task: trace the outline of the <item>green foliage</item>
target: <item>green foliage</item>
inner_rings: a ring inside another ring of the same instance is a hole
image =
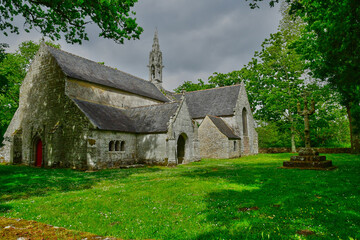
[[[288,140],[291,138],[290,133],[288,130],[288,126],[284,125],[279,122],[271,122],[268,124],[263,124],[260,126],[256,128],[256,130],[258,134],[259,144],[259,148],[284,147],[291,147],[291,142]],[[296,134],[296,142],[299,142],[299,138]]]
[[[175,89],[173,90],[177,93],[181,93],[183,91],[189,92],[194,91],[208,89],[213,88],[217,85],[211,84],[205,84],[202,79],[198,79],[198,83],[194,83],[190,81],[186,81],[181,85]]]
[[[307,60],[308,66],[314,76],[330,83],[336,91],[340,93],[342,102],[349,110],[349,118],[351,119],[352,146],[354,152],[360,152],[360,84],[360,47],[359,43],[360,35],[360,25],[359,21],[360,1],[356,0],[346,0],[342,1],[330,0],[300,0],[292,3],[292,11],[302,18],[307,24],[303,36],[295,45],[298,52],[302,54],[303,58]]]
[[[283,17],[279,25],[278,32],[265,39],[261,46],[261,51],[255,52],[254,57],[249,63],[240,70],[236,70],[229,73],[215,73],[209,77],[209,84],[187,82],[186,84],[192,91],[209,87],[225,86],[237,84],[244,80],[250,104],[256,120],[261,123],[265,122],[268,124],[258,128],[259,134],[259,144],[263,147],[274,147],[289,146],[291,139],[293,150],[296,143],[300,146],[304,146],[303,119],[298,115],[296,107],[298,101],[302,103],[304,99],[302,95],[305,91],[315,100],[317,112],[310,119],[312,146],[317,147],[349,146],[349,126],[344,108],[340,104],[340,97],[328,84],[320,83],[308,73],[308,65],[294,46],[300,39],[306,26],[300,18],[288,15],[289,5],[281,4],[281,10]]]
[[[21,43],[15,53],[9,53],[5,54],[3,59],[0,63],[0,107],[0,131],[2,136],[10,122],[15,112],[18,107],[19,101],[19,95],[20,87],[30,65],[33,60],[36,53],[39,50],[40,44],[32,41],[27,41]],[[51,42],[46,42],[46,44],[50,45],[57,48],[60,48],[60,45],[55,44]]]
[[[326,158],[339,168],[334,171],[312,171],[280,169],[282,162],[290,159],[291,154],[262,154],[237,159],[205,160],[172,168],[162,167],[150,167],[134,169],[116,169],[93,172],[81,172],[68,169],[43,169],[20,166],[8,166],[0,165],[0,216],[34,220],[55,226],[125,239],[259,239],[271,237],[269,239],[304,239],[297,232],[303,230],[312,230],[316,235],[306,236],[306,239],[360,239],[359,211],[360,156],[344,154],[328,154]]]
[[[88,36],[85,30],[86,25],[90,23],[95,23],[99,27],[101,31],[98,36],[111,39],[118,43],[123,43],[125,39],[138,39],[143,29],[137,25],[136,20],[133,16],[135,12],[130,10],[138,0],[98,0],[94,1],[80,0],[72,1],[74,0],[41,0],[37,1],[27,0],[4,0],[0,2],[0,29],[6,37],[10,33],[15,33],[19,34],[19,27],[13,23],[15,17],[19,16],[23,17],[25,21],[23,26],[25,31],[28,32],[32,29],[36,29],[44,35],[49,37],[53,40],[59,40],[63,33],[67,43],[80,43],[84,40],[88,40]]]

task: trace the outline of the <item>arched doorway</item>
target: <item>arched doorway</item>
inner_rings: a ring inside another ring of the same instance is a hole
[[[41,167],[42,165],[43,155],[43,151],[42,144],[43,146],[41,139],[38,139],[35,144],[35,166],[37,167]]]
[[[184,160],[185,154],[186,137],[186,135],[184,134],[180,134],[177,143],[177,154],[178,164],[182,164]]]

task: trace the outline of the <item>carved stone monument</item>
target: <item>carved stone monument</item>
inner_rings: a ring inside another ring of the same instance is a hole
[[[305,129],[304,127],[305,143],[305,148],[301,148],[298,156],[291,156],[290,161],[283,161],[283,168],[294,168],[307,169],[330,170],[337,168],[332,165],[332,161],[326,160],[326,156],[319,156],[319,153],[315,149],[311,148],[310,139],[310,133],[309,116],[315,112],[315,104],[313,99],[311,102],[311,106],[308,110],[308,103],[305,95],[304,100],[304,108],[301,112],[299,101],[297,104],[298,115],[304,116],[304,121]]]

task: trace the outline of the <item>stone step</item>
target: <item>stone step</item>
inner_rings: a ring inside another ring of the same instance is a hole
[[[308,162],[313,161],[317,162],[326,161],[326,156],[312,155],[314,156],[292,156],[290,157],[290,161],[306,161]]]
[[[284,161],[283,163],[283,167],[290,168],[297,168],[314,169],[323,169],[332,168],[332,161],[328,161],[330,160],[326,161]]]

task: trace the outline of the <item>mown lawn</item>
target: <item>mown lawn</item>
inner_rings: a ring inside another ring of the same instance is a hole
[[[229,160],[206,160],[174,168],[160,167],[151,167],[136,169],[115,169],[89,173],[63,169],[42,169],[19,166],[10,166],[0,165],[0,216],[33,220],[61,227],[107,236],[112,236],[127,239],[292,239],[360,239],[360,155],[330,154],[326,158],[339,168],[333,171],[322,171],[287,169],[279,168],[284,160],[288,160],[291,154],[261,154],[256,156],[252,156]]]

